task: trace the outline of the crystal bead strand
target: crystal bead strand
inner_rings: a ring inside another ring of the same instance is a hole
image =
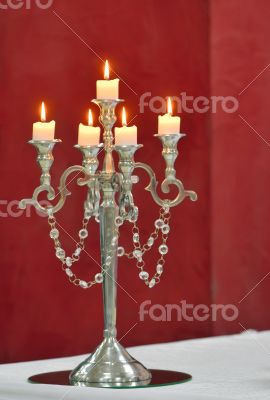
[[[101,268],[101,272],[95,275],[94,280],[90,281],[86,281],[78,278],[71,268],[73,263],[79,261],[81,252],[84,250],[84,242],[88,235],[88,231],[87,229],[89,221],[91,217],[91,213],[87,210],[85,211],[82,228],[79,232],[79,236],[80,240],[77,244],[74,252],[71,257],[66,257],[66,252],[62,249],[59,237],[59,231],[56,227],[57,223],[56,219],[52,213],[48,213],[48,222],[51,228],[50,232],[50,236],[54,241],[56,255],[62,262],[62,268],[68,277],[71,283],[84,289],[87,289],[98,283],[101,284],[104,279],[104,274],[107,273],[112,261],[113,253],[119,237],[118,227],[122,225],[124,221],[122,217],[117,216],[115,220],[115,229],[113,238],[104,263]],[[119,253],[120,246],[117,250],[117,256]],[[96,221],[99,222],[97,218],[96,216]]]
[[[78,234],[80,241],[76,244],[76,248],[71,256],[66,256],[66,252],[62,247],[59,238],[60,233],[56,226],[57,226],[57,222],[55,216],[49,212],[48,223],[51,229],[50,232],[50,237],[54,240],[55,252],[56,256],[62,263],[62,268],[71,283],[84,289],[89,288],[97,283],[101,283],[103,281],[103,277],[102,273],[96,274],[94,280],[90,281],[86,281],[78,278],[71,268],[74,263],[79,261],[81,252],[84,250],[84,244],[85,240],[88,236],[88,227],[89,221],[91,217],[91,213],[87,210],[85,210],[84,217],[82,223],[82,227]]]
[[[138,227],[136,221],[133,221],[133,226],[132,230],[134,250],[130,253],[126,253],[123,247],[119,246],[116,251],[118,257],[125,256],[130,259],[136,259],[136,263],[137,267],[140,271],[139,276],[150,289],[160,282],[160,276],[162,275],[165,262],[165,256],[168,251],[167,240],[170,229],[169,222],[171,216],[169,207],[161,207],[159,217],[155,222],[155,229],[150,235],[146,243],[141,246],[140,237],[140,232]],[[79,236],[80,240],[77,244],[74,252],[71,257],[67,256],[61,245],[59,238],[59,232],[56,219],[53,214],[49,213],[48,222],[51,228],[50,232],[50,236],[54,241],[56,256],[62,261],[62,268],[68,277],[71,283],[84,289],[87,289],[98,283],[102,283],[104,279],[104,275],[107,271],[111,264],[114,251],[119,238],[119,227],[124,223],[124,219],[120,216],[115,217],[115,229],[110,248],[108,250],[101,272],[96,274],[93,281],[87,281],[79,279],[71,268],[74,262],[79,261],[81,252],[84,250],[84,242],[88,235],[87,229],[91,214],[86,209],[84,216],[82,228],[79,232]],[[159,247],[160,258],[157,263],[155,274],[149,280],[149,273],[144,270],[145,264],[143,258],[144,254],[150,250],[159,236],[160,231],[162,236],[162,243]]]
[[[139,274],[140,280],[141,278],[150,289],[160,282],[160,278],[163,272],[165,261],[165,256],[168,252],[167,240],[170,230],[169,222],[171,217],[170,211],[169,207],[163,207],[160,209],[159,218],[154,222],[155,230],[151,234],[145,244],[141,245],[139,228],[137,225],[136,220],[133,224],[132,232],[133,236],[133,242],[134,248],[132,252],[126,253],[123,247],[118,247],[118,256],[125,256],[130,259],[136,259],[136,264],[138,269],[140,270]],[[158,260],[155,273],[152,278],[149,279],[149,273],[144,270],[145,264],[143,258],[144,254],[150,250],[153,246],[155,242],[158,239],[160,232],[162,237],[162,243],[159,247],[158,250],[160,254],[160,258]]]

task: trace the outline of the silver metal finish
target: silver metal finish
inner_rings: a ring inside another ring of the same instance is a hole
[[[104,339],[94,352],[71,373],[70,378],[71,384],[81,386],[119,386],[128,384],[132,386],[138,385],[147,384],[151,381],[151,373],[141,364],[130,356],[130,355],[120,344],[116,338],[116,303],[117,259],[115,251],[113,257],[110,267],[105,275],[103,285],[104,319]],[[107,249],[109,248],[114,232],[111,228],[118,213],[118,209],[114,202],[114,193],[108,186],[104,191],[104,195],[100,210],[100,226],[101,248],[103,263],[107,255]]]
[[[98,217],[99,213],[100,199],[100,190],[99,181],[96,176],[96,172],[99,165],[98,156],[99,152],[101,152],[104,146],[102,143],[97,146],[87,146],[75,145],[74,147],[80,150],[83,156],[82,165],[87,172],[87,174],[84,179],[80,179],[78,183],[81,186],[85,184],[88,186],[87,198],[84,205],[85,209],[89,210],[93,216]]]
[[[61,139],[56,139],[54,140],[30,140],[29,143],[34,146],[37,150],[38,154],[37,159],[38,164],[39,164],[42,171],[41,177],[40,179],[41,185],[50,185],[50,179],[51,181],[50,173],[50,169],[52,165],[54,160],[53,155],[53,150],[55,146],[55,144],[60,143],[61,143]]]
[[[80,166],[72,166],[66,169],[62,175],[60,179],[59,192],[56,194],[54,189],[51,185],[51,181],[50,170],[52,166],[54,160],[53,155],[53,150],[56,143],[61,143],[61,140],[57,139],[51,141],[49,140],[32,140],[28,142],[35,147],[38,153],[37,162],[42,170],[40,181],[41,185],[36,188],[31,199],[22,199],[18,206],[22,209],[26,208],[27,204],[34,205],[37,210],[46,214],[59,212],[58,211],[64,206],[67,196],[71,194],[67,189],[66,182],[70,174],[77,172],[81,172],[88,176],[84,167]],[[42,206],[38,200],[39,196],[43,192],[47,192],[47,197],[49,201],[54,200],[59,194],[59,200],[55,206],[51,205],[46,207]],[[78,179],[78,183],[81,181]]]
[[[185,134],[155,135],[161,140],[163,147],[162,154],[166,163],[165,178],[161,185],[162,193],[169,193],[171,185],[175,185],[179,191],[175,199],[161,199],[157,193],[157,182],[155,174],[151,167],[147,164],[134,162],[135,152],[143,145],[114,146],[112,129],[116,120],[115,106],[123,100],[92,100],[100,107],[100,121],[104,129],[103,139],[104,143],[104,157],[102,169],[98,172],[98,154],[102,146],[76,146],[83,155],[82,166],[73,166],[67,169],[62,175],[59,188],[60,198],[56,204],[45,207],[40,205],[38,197],[41,192],[47,192],[48,200],[52,201],[56,199],[56,194],[50,183],[50,171],[53,161],[52,151],[54,146],[58,141],[31,141],[38,151],[38,162],[42,170],[41,179],[41,185],[35,190],[31,199],[21,200],[20,207],[25,208],[27,204],[34,204],[36,208],[50,216],[61,209],[70,193],[65,186],[69,174],[80,172],[84,175],[77,180],[78,186],[88,186],[88,192],[85,207],[93,215],[99,217],[100,226],[101,257],[103,266],[109,253],[112,261],[104,276],[103,287],[104,317],[104,339],[94,352],[71,373],[70,380],[71,385],[88,386],[140,386],[149,384],[151,380],[151,373],[140,363],[131,357],[116,339],[116,329],[117,261],[116,252],[118,244],[118,228],[115,223],[115,218],[119,216],[124,220],[136,221],[138,217],[138,209],[134,203],[132,192],[133,184],[138,181],[132,174],[135,169],[143,169],[149,174],[150,182],[146,189],[150,192],[155,202],[162,207],[172,207],[178,205],[187,197],[194,201],[198,198],[194,192],[185,190],[181,181],[177,179],[174,164],[178,154],[177,145],[179,140]],[[118,165],[119,171],[115,171],[113,155],[114,150],[118,153],[119,159]],[[116,204],[115,197],[117,193],[119,197]],[[114,245],[112,250],[112,240],[116,238]]]
[[[162,135],[158,134],[153,136],[157,137],[162,141],[163,149],[162,154],[164,158],[166,163],[165,178],[161,184],[161,188],[162,192],[166,194],[170,192],[170,185],[176,186],[178,190],[178,194],[176,198],[172,200],[166,199],[161,199],[157,193],[157,189],[158,183],[154,172],[150,166],[144,163],[135,163],[135,168],[140,168],[145,170],[148,174],[150,178],[150,183],[145,189],[150,192],[155,202],[161,206],[167,205],[169,207],[173,207],[178,205],[188,196],[192,202],[197,200],[197,194],[193,191],[188,191],[184,189],[182,182],[178,179],[176,179],[176,172],[174,168],[174,164],[176,159],[178,155],[177,144],[180,139],[186,136],[185,134],[181,133],[176,133],[174,134],[168,134]]]
[[[99,164],[98,158],[98,154],[102,149],[104,146],[102,142],[101,144],[100,144],[96,146],[89,146],[75,145],[74,147],[80,150],[83,156],[82,166],[88,171],[89,175],[93,175],[95,174]]]
[[[118,165],[121,175],[119,175],[121,179],[121,187],[119,203],[120,207],[120,215],[125,219],[132,221],[137,220],[138,216],[138,208],[135,206],[132,193],[132,188],[135,176],[132,176],[135,167],[134,158],[135,152],[144,145],[133,145],[115,146],[115,150],[116,150],[119,156],[119,161]]]
[[[93,384],[102,386],[128,384],[142,384],[142,380],[146,384],[150,382],[151,378],[151,373],[137,361],[132,358],[129,354],[119,343],[116,338],[116,300],[117,262],[116,251],[118,242],[116,242],[114,251],[110,253],[112,260],[109,268],[104,276],[103,289],[104,315],[104,339],[91,356],[78,366],[70,375],[70,382],[74,385],[89,385]],[[95,100],[101,110],[100,120],[104,127],[104,134],[103,138],[106,152],[103,167],[99,179],[102,196],[102,201],[99,212],[100,226],[101,256],[103,266],[108,255],[108,249],[111,249],[111,243],[114,236],[118,234],[115,225],[115,219],[118,215],[119,209],[115,202],[115,195],[117,188],[117,175],[115,172],[112,154],[113,148],[113,141],[112,128],[116,119],[115,116],[115,110],[116,104],[120,101],[110,102],[112,101]],[[129,167],[130,174],[133,168]],[[124,182],[125,178],[121,180]]]

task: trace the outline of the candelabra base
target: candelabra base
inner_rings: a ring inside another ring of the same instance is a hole
[[[97,348],[89,357],[75,368],[71,373],[69,379],[71,385],[78,386],[89,386],[96,383],[99,386],[138,386],[148,385],[151,380],[151,372],[146,369],[142,364],[135,360],[117,340],[113,337],[105,338]]]
[[[189,374],[176,371],[164,370],[150,370],[152,377],[151,382],[145,386],[142,382],[133,383],[135,382],[119,383],[86,383],[82,386],[93,387],[123,389],[134,388],[132,389],[141,388],[149,388],[166,386],[180,384],[190,381],[193,378]],[[56,371],[54,372],[49,372],[32,376],[27,380],[32,384],[55,385],[65,385],[63,386],[71,385],[69,379],[70,371]]]

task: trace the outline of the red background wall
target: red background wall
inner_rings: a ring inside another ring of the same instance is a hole
[[[130,116],[138,115],[134,121],[139,129],[139,141],[146,147],[138,153],[139,160],[151,163],[159,178],[164,177],[160,144],[152,136],[157,131],[157,115],[146,109],[145,114],[139,114],[139,98],[142,93],[149,91],[155,96],[178,95],[182,90],[193,96],[216,94],[235,94],[264,67],[267,50],[261,47],[259,59],[250,63],[250,42],[256,48],[259,37],[267,33],[267,25],[259,24],[259,17],[265,14],[266,1],[261,3],[251,17],[251,1],[246,1],[244,10],[242,1],[219,2],[171,0],[169,4],[153,0],[130,2],[119,0],[115,3],[81,0],[68,3],[62,0],[56,0],[50,10],[1,10],[0,80],[1,84],[0,113],[0,154],[1,198],[8,201],[29,197],[39,181],[39,169],[35,162],[36,152],[25,142],[31,138],[32,123],[38,119],[38,105],[45,98],[48,108],[48,119],[57,119],[56,136],[64,141],[56,150],[52,174],[55,187],[63,170],[70,165],[81,162],[80,154],[71,147],[77,142],[77,126],[84,118],[91,99],[95,96],[95,81],[102,76],[102,63],[90,48],[103,59],[108,58],[116,72],[128,83],[132,91],[121,81],[120,94],[126,101]],[[121,259],[119,269],[119,282],[125,290],[119,289],[118,333],[122,338],[137,321],[140,303],[147,299],[159,304],[179,303],[183,299],[192,304],[216,302],[237,303],[267,270],[267,197],[263,200],[267,170],[267,148],[236,115],[182,114],[182,131],[188,134],[182,143],[181,152],[176,164],[179,175],[186,187],[197,191],[200,200],[195,204],[187,201],[173,211],[172,227],[165,273],[160,285],[149,291],[138,278],[135,265]],[[83,353],[88,352],[101,340],[103,323],[101,287],[86,291],[78,289],[68,283],[55,257],[47,223],[32,210],[31,216],[1,218],[0,238],[1,242],[0,361],[6,362]],[[155,322],[148,319],[138,323],[123,339],[124,346],[206,336],[240,330],[238,323],[232,324],[201,322]],[[266,278],[265,284],[241,306],[241,319],[246,327],[266,328],[270,326],[265,300],[269,285]],[[57,217],[62,226],[75,237],[80,225],[84,191],[72,185],[73,194]],[[135,190],[136,200],[140,208],[140,223],[146,240],[158,211],[149,194],[143,191],[146,180],[144,176]],[[253,107],[263,92],[267,106],[266,72],[255,100],[246,98],[241,105],[247,113],[261,121],[259,113],[255,115]],[[87,251],[99,261],[98,226],[91,222]],[[79,268],[84,277],[98,273],[99,267],[84,254]],[[254,24],[257,34],[251,40],[246,38],[247,14]],[[232,14],[242,21],[236,33],[228,23]],[[71,251],[74,242],[62,231],[64,246]],[[148,257],[148,268],[153,271],[157,254]],[[251,316],[250,305],[260,308],[260,312]],[[224,12],[228,22],[221,23]],[[257,209],[256,204],[263,202],[264,206]],[[125,229],[122,238],[130,233]]]
[[[269,25],[270,5],[267,0],[253,1],[231,1],[211,1],[211,94],[235,95],[239,101],[239,110],[233,114],[219,112],[212,115],[211,156],[211,238],[212,300],[217,303],[235,303],[239,308],[239,319],[233,323],[227,323],[221,319],[213,325],[214,333],[227,333],[234,332],[239,328],[269,329],[270,325],[269,311],[270,269],[269,265],[270,257],[269,251],[270,245],[269,227],[270,221],[269,199],[270,157],[269,109],[270,73],[269,55],[270,47],[270,29]]]

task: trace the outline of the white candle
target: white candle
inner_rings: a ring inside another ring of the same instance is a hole
[[[99,145],[100,137],[100,127],[94,127],[93,124],[93,119],[91,110],[89,108],[88,121],[88,125],[85,125],[81,123],[79,124],[78,143],[79,145],[84,146],[95,146]]]
[[[122,127],[116,127],[115,130],[115,145],[121,146],[126,145],[137,145],[137,126],[132,126],[128,127],[127,124],[125,108],[123,106],[122,117]]]
[[[44,102],[42,102],[41,111],[41,122],[37,122],[33,124],[33,137],[32,135],[33,140],[54,140],[55,126],[55,121],[46,122],[46,112]]]
[[[96,84],[97,92],[97,96],[96,94],[97,99],[118,99],[119,97],[119,79],[109,80],[109,65],[107,60],[106,59],[104,74],[104,80],[97,80]]]
[[[163,134],[167,134],[180,133],[180,125],[181,121],[180,117],[176,116],[172,116],[172,107],[171,100],[172,99],[168,98],[167,109],[167,114],[158,117],[158,134],[163,135]]]

